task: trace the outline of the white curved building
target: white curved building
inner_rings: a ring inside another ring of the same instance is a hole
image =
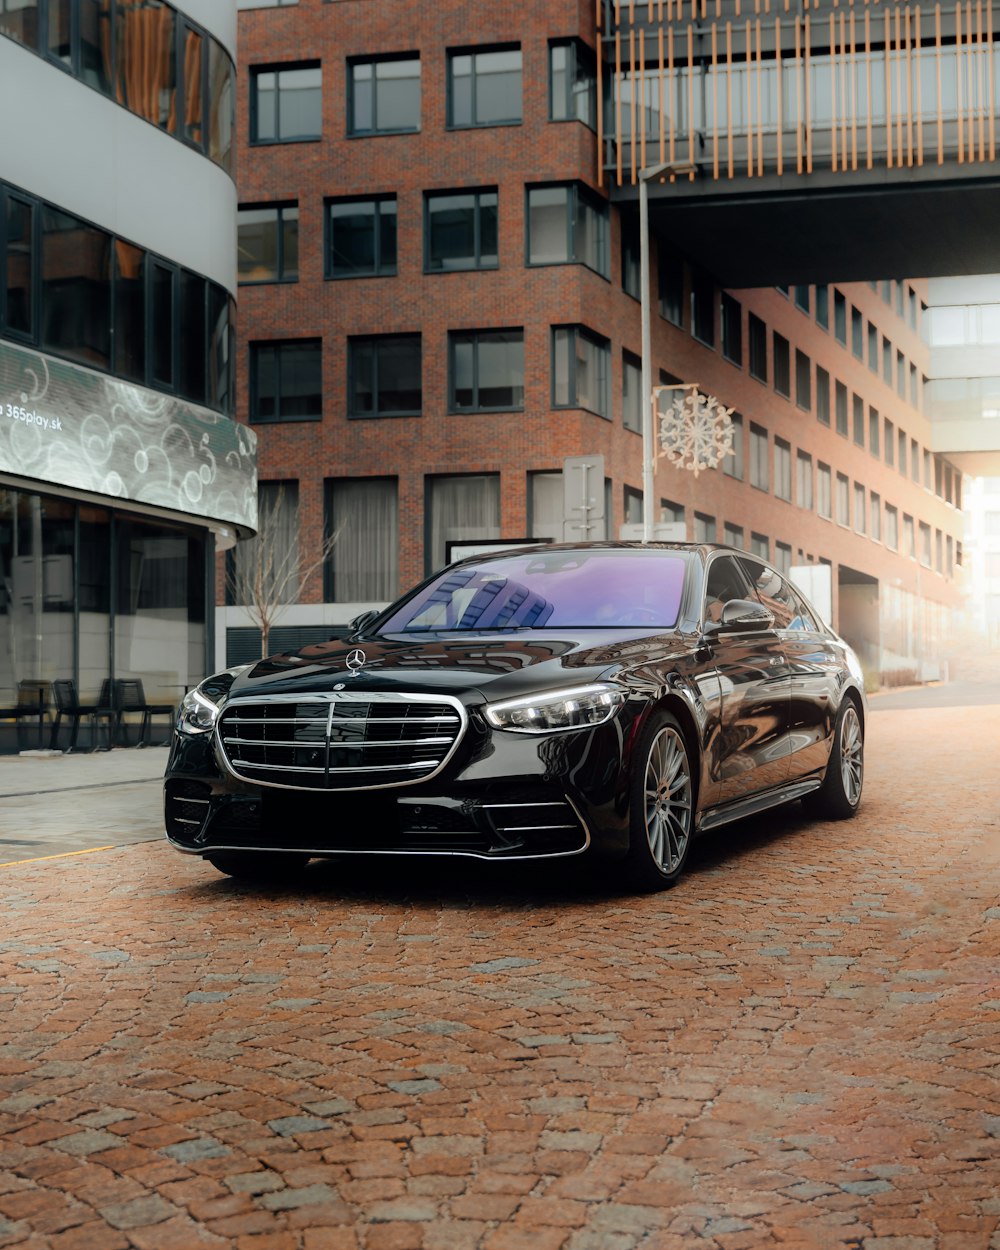
[[[171,702],[213,666],[214,552],[256,525],[255,435],[234,421],[233,351],[236,280],[236,190],[232,172],[236,33],[236,0],[0,0],[0,401],[0,712],[28,698],[38,682],[51,703],[55,681],[73,680],[83,702],[99,700],[116,689],[102,683],[140,678],[149,702]],[[0,750],[35,744],[27,721],[0,720]]]

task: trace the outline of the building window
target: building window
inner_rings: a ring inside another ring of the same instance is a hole
[[[836,340],[843,345],[847,345],[847,322],[846,301],[844,295],[839,291],[835,289],[834,294],[834,331]]]
[[[642,433],[641,361],[629,353],[624,352],[622,362],[622,401],[623,421],[625,428],[638,433]]]
[[[765,429],[752,423],[750,427],[749,460],[750,482],[752,486],[765,491],[768,490],[768,433]]]
[[[826,284],[815,286],[815,318],[818,325],[826,331],[829,327],[829,289]]]
[[[853,442],[859,446],[864,447],[865,435],[865,416],[863,399],[855,393],[852,397],[852,420]]]
[[[796,285],[794,288],[794,298],[795,306],[807,315],[810,313],[810,289],[808,285]]]
[[[812,457],[806,453],[798,450],[796,462],[796,499],[799,506],[809,511],[813,510],[813,484]]]
[[[854,483],[854,527],[856,532],[864,535],[866,523],[865,490],[863,485]]]
[[[850,526],[850,499],[849,480],[844,474],[836,473],[836,505],[837,513],[836,518],[839,525]]]
[[[522,120],[522,53],[519,45],[471,51],[453,51],[448,54],[448,127],[461,128],[516,123]]]
[[[549,118],[554,121],[578,120],[596,131],[597,119],[596,59],[594,52],[585,44],[578,40],[552,41],[549,47]]]
[[[367,199],[351,199],[328,201],[326,221],[326,277],[331,278],[348,278],[396,274],[397,270],[397,208],[395,195]]]
[[[770,546],[768,537],[752,531],[750,543],[750,552],[754,555],[767,561],[770,557]]]
[[[522,410],[524,405],[524,342],[521,328],[468,332],[453,332],[449,334],[449,409],[454,412],[481,412]]]
[[[623,519],[626,524],[642,524],[644,517],[644,503],[642,491],[630,486],[625,485],[623,489]]]
[[[297,203],[282,205],[258,206],[244,206],[239,209],[237,221],[238,241],[238,279],[241,284],[289,281],[298,281],[299,213]]]
[[[831,425],[830,400],[830,376],[826,369],[817,364],[816,369],[816,415],[819,422],[827,426]]]
[[[774,441],[774,493],[777,497],[791,502],[792,495],[791,474],[791,449],[789,444],[782,439],[776,437]]]
[[[880,440],[881,420],[878,411],[873,407],[869,407],[868,428],[869,426],[869,451],[876,457],[880,457]]]
[[[249,416],[252,423],[317,420],[322,416],[322,376],[320,339],[250,343],[250,379]]]
[[[427,194],[425,198],[425,267],[428,272],[434,272],[494,268],[498,266],[498,194],[495,188],[481,190]]]
[[[723,527],[723,542],[738,549],[744,549],[744,527],[726,522]]]
[[[34,332],[35,292],[35,267],[32,259],[38,254],[36,234],[36,213],[34,204],[8,192],[6,196],[6,212],[0,220],[0,227],[6,226],[6,261],[0,265],[0,295],[3,299],[0,309],[0,325],[15,336],[32,336]],[[0,204],[4,198],[0,187]],[[0,228],[0,240],[5,236]]]
[[[860,360],[864,361],[864,319],[860,311],[852,306],[851,311],[852,350],[855,357]]]
[[[832,519],[832,489],[831,468],[820,461],[817,465],[817,476],[816,480],[817,492],[817,511],[820,516],[827,519]]]
[[[910,403],[913,408],[921,409],[918,382],[918,375],[916,365],[911,363],[909,367],[910,389]]]
[[[906,362],[902,352],[897,350],[896,355],[896,389],[899,397],[905,400],[906,396],[906,377],[907,375]]]
[[[897,434],[897,466],[898,470],[902,475],[906,476],[908,471],[907,448],[907,437],[904,431],[898,429]]]
[[[886,503],[885,508],[885,546],[894,551],[898,551],[899,545],[898,514],[897,508]]]
[[[876,327],[870,320],[867,324],[868,354],[868,367],[874,374],[878,375],[879,371],[878,346],[878,332]]]
[[[767,332],[765,323],[753,313],[748,313],[749,366],[749,370],[752,377],[766,384],[768,375],[767,370]]]
[[[620,251],[622,287],[625,293],[636,299],[640,299],[641,293],[640,243],[637,237],[630,232],[623,229],[621,233],[621,247]]]
[[[881,503],[880,496],[874,492],[870,492],[869,501],[870,527],[870,536],[875,541],[881,541]]]
[[[790,545],[780,542],[775,542],[775,565],[778,570],[783,576],[788,577],[791,569],[792,549]]]
[[[720,318],[721,324],[721,344],[723,356],[728,360],[741,367],[743,362],[742,341],[742,310],[740,302],[724,291],[721,296]]]
[[[846,438],[849,432],[848,421],[848,394],[846,386],[838,380],[835,384],[835,403],[836,429],[838,433]]]
[[[919,485],[921,480],[921,458],[919,445],[915,439],[910,439],[910,475],[912,480]]]
[[[886,465],[893,468],[895,464],[895,438],[893,422],[886,418],[883,425],[884,433],[885,461]]]
[[[796,348],[795,356],[796,378],[796,403],[799,408],[805,411],[811,410],[812,403],[811,386],[811,362],[809,356]]]
[[[734,412],[731,417],[733,436],[732,451],[722,461],[723,470],[725,474],[741,481],[744,477],[744,429],[742,416]]]
[[[475,474],[426,478],[425,535],[425,571],[430,574],[448,564],[448,542],[482,539],[496,539],[500,537],[500,474]]]
[[[238,544],[227,553],[226,604],[249,603],[252,591],[259,586],[270,599],[285,602],[291,597],[297,597],[299,558],[299,484],[296,479],[269,482],[260,481],[257,488],[258,534]]]
[[[527,500],[528,535],[535,538],[561,542],[564,536],[564,485],[562,471],[529,471]]]
[[[529,265],[541,265],[567,263],[582,263],[607,278],[609,274],[608,244],[609,222],[607,203],[580,183],[529,187],[527,195],[527,253]]]
[[[914,521],[913,517],[907,514],[903,514],[903,527],[902,531],[903,539],[903,547],[902,552],[905,556],[915,559],[917,554],[916,545],[916,535]]]
[[[348,65],[349,83],[348,116],[348,133],[353,136],[419,131],[421,114],[421,65],[419,56],[412,53],[400,56],[350,61]]]
[[[421,338],[419,334],[356,337],[348,340],[348,413],[349,417],[418,416],[422,410]]]
[[[335,542],[324,569],[324,600],[328,602],[367,603],[392,601],[398,593],[398,485],[396,478],[328,479],[325,484],[325,531]]]
[[[40,347],[86,365],[106,370],[111,366],[111,313],[112,235],[81,219],[45,205],[41,212],[41,319]],[[166,306],[165,333],[173,334],[173,267],[163,267],[170,287]],[[173,388],[173,370],[162,382]]]
[[[684,292],[684,275],[682,262],[674,256],[661,251],[659,256],[658,271],[659,304],[661,316],[670,323],[683,328]]]
[[[891,386],[893,381],[892,372],[893,349],[889,339],[882,337],[882,367],[883,379],[886,384]]]
[[[787,398],[791,398],[790,355],[790,348],[788,339],[776,331],[773,335],[773,352],[774,386],[775,392]]]
[[[291,67],[257,67],[250,70],[250,138],[252,143],[266,144],[318,139],[321,134],[322,104],[322,69],[318,63]]]
[[[583,408],[603,417],[611,419],[609,377],[610,349],[608,341],[579,326],[558,326],[552,330],[552,364],[553,406],[557,408]]]
[[[715,346],[715,316],[714,283],[710,275],[699,270],[695,270],[692,275],[691,298],[691,331],[694,337],[702,343],[710,347]]]
[[[933,490],[933,477],[931,453],[925,449],[922,454],[923,462],[923,484],[926,489]]]
[[[696,511],[694,515],[694,532],[693,541],[697,543],[714,543],[716,539],[716,521],[715,517]]]

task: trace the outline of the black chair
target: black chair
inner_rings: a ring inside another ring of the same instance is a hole
[[[0,707],[0,720],[14,720],[16,727],[19,748],[23,739],[22,721],[37,719],[38,725],[38,745],[42,746],[44,739],[44,727],[50,696],[50,682],[46,680],[26,679],[18,682],[17,698],[16,705],[9,707]]]
[[[79,729],[80,720],[84,717],[89,718],[91,729],[91,751],[99,749],[99,726],[102,719],[107,722],[107,746],[101,749],[110,750],[112,745],[116,716],[111,697],[111,684],[109,678],[103,681],[97,703],[81,703],[73,679],[58,679],[52,683],[56,715],[52,727],[49,744],[51,750],[56,748],[62,719],[64,715],[71,720],[70,738],[66,752],[75,750]]]
[[[142,719],[137,746],[141,748],[148,746],[151,729],[151,718],[156,715],[170,716],[172,725],[176,712],[174,704],[150,704],[146,702],[142,681],[138,679],[120,679],[116,681],[115,705],[117,717],[116,726],[116,740],[122,740],[128,745],[128,731],[123,718],[126,713],[141,713]]]

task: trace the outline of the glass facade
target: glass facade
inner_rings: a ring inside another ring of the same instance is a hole
[[[0,752],[47,745],[52,717],[52,682],[71,679],[83,703],[96,701],[106,680],[140,678],[148,702],[177,704],[187,688],[202,679],[208,668],[209,587],[210,552],[205,530],[27,491],[0,488],[0,706],[13,706],[23,683],[41,683],[49,713],[39,742],[35,721],[0,723]],[[87,722],[83,722],[79,745],[89,747]]]

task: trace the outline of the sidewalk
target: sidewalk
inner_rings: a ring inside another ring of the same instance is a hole
[[[163,836],[160,789],[168,754],[162,746],[142,749],[124,748],[111,751],[68,755],[43,751],[0,756],[0,864],[155,839]]]

